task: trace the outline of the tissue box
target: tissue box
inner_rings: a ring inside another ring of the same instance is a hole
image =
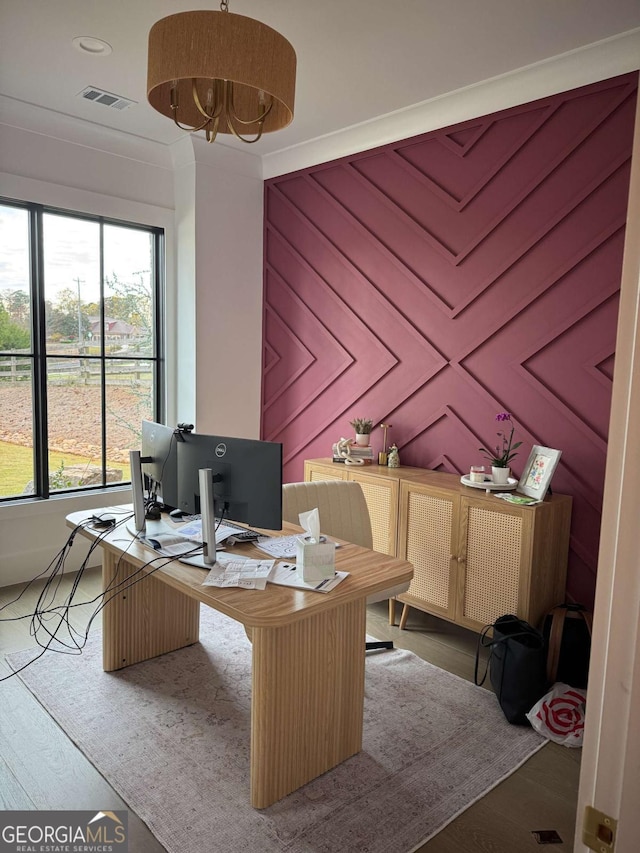
[[[297,545],[297,555],[296,559],[298,571],[302,572],[304,583],[315,583],[333,577],[335,573],[335,543],[326,541],[325,537],[321,536],[319,542],[312,542],[310,536],[298,538]]]

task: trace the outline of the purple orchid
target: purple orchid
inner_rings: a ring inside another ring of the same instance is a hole
[[[498,441],[495,447],[495,453],[483,447],[478,449],[491,461],[492,466],[505,468],[510,466],[511,460],[517,455],[516,450],[522,445],[521,441],[513,443],[514,427],[510,412],[501,412],[496,415],[495,420],[501,422],[509,422],[511,428],[509,433],[497,431]]]

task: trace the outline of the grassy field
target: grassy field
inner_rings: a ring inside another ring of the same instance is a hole
[[[0,497],[9,497],[22,495],[27,484],[33,480],[32,449],[0,441]],[[65,488],[64,477],[64,468],[77,465],[82,466],[96,463],[89,458],[69,453],[63,453],[52,451],[49,455],[50,474],[54,477],[58,476],[58,488]],[[108,462],[106,467],[123,470],[122,480],[126,482],[130,479],[130,472],[129,465],[121,462]]]

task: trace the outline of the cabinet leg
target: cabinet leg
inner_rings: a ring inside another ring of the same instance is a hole
[[[409,605],[404,604],[403,609],[400,620],[399,626],[400,630],[405,629],[409,613]]]
[[[389,613],[389,624],[395,626],[396,604],[396,599],[392,597],[388,599]]]

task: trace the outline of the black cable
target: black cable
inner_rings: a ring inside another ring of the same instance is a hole
[[[91,544],[88,552],[74,578],[71,589],[63,603],[57,605],[53,604],[63,578],[65,559],[77,532],[92,525],[95,517],[86,520],[75,527],[63,547],[45,570],[33,579],[12,602],[7,602],[1,609],[17,602],[31,585],[47,571],[52,571],[44,586],[33,613],[17,617],[4,618],[0,621],[15,621],[25,618],[31,618],[30,632],[42,650],[36,657],[0,680],[1,682],[20,672],[48,651],[69,654],[81,654],[88,639],[90,629],[96,617],[111,600],[176,559],[173,555],[160,555],[149,560],[125,578],[115,583],[121,562],[137,538],[133,538],[119,556],[114,576],[105,589],[92,599],[74,603],[74,599],[91,554],[99,546],[106,535],[131,518],[132,514],[98,534]],[[70,612],[73,608],[99,602],[89,619],[84,634],[73,627],[69,619]],[[180,556],[188,556],[198,553],[202,547],[198,544]],[[66,626],[69,644],[59,637],[62,625]],[[52,631],[45,623],[45,618],[58,620]],[[159,560],[164,561],[150,572],[144,570]],[[40,641],[39,631],[49,638],[44,642]],[[64,648],[54,648],[54,641]],[[144,573],[135,580],[131,580],[140,573]],[[45,604],[51,595],[50,604]]]

